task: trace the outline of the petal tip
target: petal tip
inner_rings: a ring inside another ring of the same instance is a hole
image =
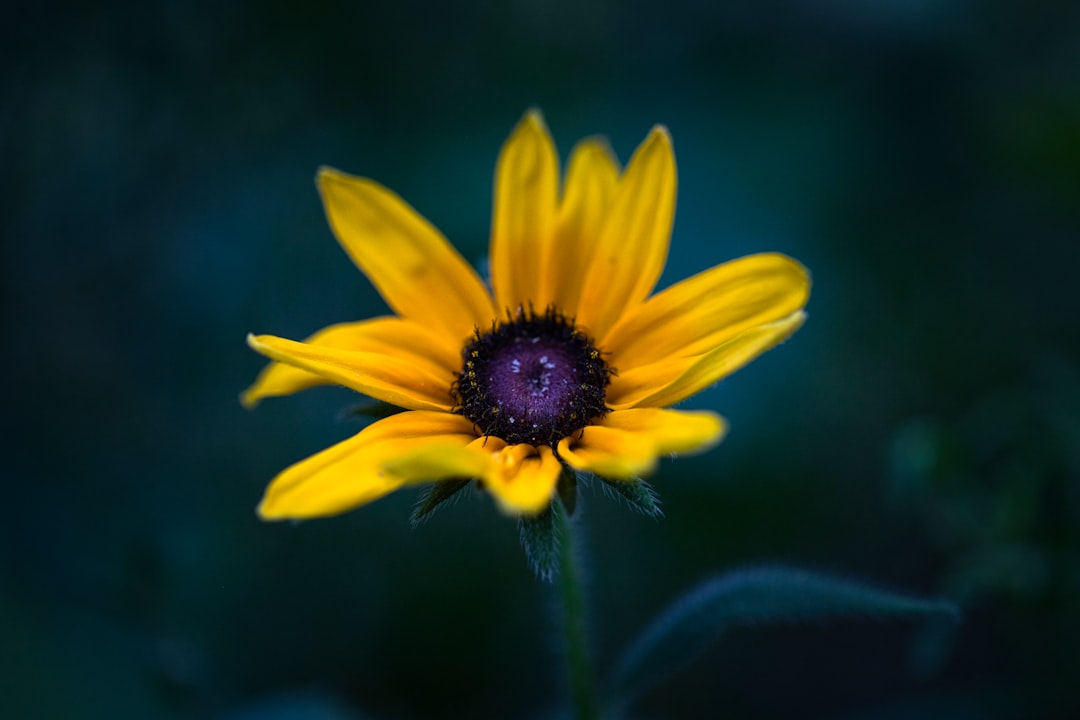
[[[710,412],[713,427],[711,432],[702,443],[701,450],[705,450],[717,445],[726,438],[730,426],[726,419],[722,416]]]
[[[325,165],[321,165],[317,170],[315,178],[316,186],[320,193],[324,192],[326,187],[331,183],[340,182],[346,175],[335,168]]]
[[[248,333],[246,337],[246,343],[251,349],[264,355],[267,355],[268,345],[265,340],[272,336],[262,335],[256,335],[252,333]]]
[[[329,191],[340,188],[355,187],[363,187],[369,184],[375,184],[371,180],[350,174],[330,166],[323,165],[318,168],[316,175],[316,186],[325,203],[325,198]]]
[[[525,499],[517,498],[511,498],[499,493],[489,492],[498,510],[505,515],[511,517],[534,517],[540,514],[550,506],[554,493],[545,496]]]
[[[670,132],[666,125],[662,124],[656,124],[651,129],[647,141],[661,142],[666,145],[671,146],[672,144],[672,140]]]
[[[653,126],[649,134],[639,147],[635,154],[645,157],[652,158],[652,162],[661,162],[660,166],[653,166],[655,171],[656,167],[666,167],[666,171],[674,173],[675,167],[675,157],[672,137],[665,125],[658,124]]]
[[[239,402],[244,409],[251,410],[255,408],[259,404],[261,397],[256,391],[254,386],[252,386],[240,393],[238,397]]]
[[[279,512],[275,512],[268,507],[267,500],[264,498],[255,509],[256,515],[260,520],[268,522],[280,521],[286,519],[286,516]]]
[[[802,284],[804,292],[806,296],[805,303],[809,296],[812,285],[812,276],[810,270],[802,263],[796,259],[784,253],[765,253],[765,255],[774,257],[789,268],[793,276]]]
[[[554,145],[548,127],[541,111],[535,107],[527,110],[511,134],[511,141],[515,138],[522,139],[528,138],[531,142],[537,142]]]
[[[546,128],[546,123],[542,112],[538,107],[534,106],[526,110],[523,116],[520,124],[524,126],[525,125],[535,128]]]
[[[616,176],[619,166],[619,161],[607,137],[603,135],[593,135],[580,140],[571,151],[571,158],[587,158],[605,163],[616,169]]]
[[[550,506],[551,499],[547,498],[540,504],[534,507],[529,505],[508,504],[496,498],[496,505],[501,513],[509,517],[523,518],[533,518],[539,515]]]

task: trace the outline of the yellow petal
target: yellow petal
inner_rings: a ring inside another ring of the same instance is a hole
[[[525,115],[502,148],[496,167],[491,244],[491,277],[497,309],[500,315],[531,303],[541,310],[539,290],[540,280],[551,270],[546,266],[549,255],[547,251],[554,230],[558,188],[558,160],[552,139],[539,112],[534,110]]]
[[[631,369],[627,371],[619,371],[611,378],[611,382],[606,391],[606,402],[609,407],[618,410],[627,409],[641,405],[643,400],[672,383],[697,363],[701,356],[677,358]]]
[[[450,387],[454,378],[439,364],[413,357],[403,361],[398,355],[378,352],[353,351],[307,344],[267,335],[256,336],[248,335],[248,344],[253,349],[274,360],[294,366],[393,405],[414,410],[450,410],[454,403],[450,395]]]
[[[505,448],[496,454],[497,466],[484,477],[484,486],[504,512],[514,515],[539,513],[548,506],[553,495],[562,466],[549,447],[541,446],[537,448],[527,445],[516,445]]]
[[[431,445],[386,462],[385,469],[409,483],[431,482],[456,478],[461,479],[481,478],[491,472],[494,466],[494,460],[489,453],[467,446]]]
[[[810,281],[806,269],[791,258],[778,254],[759,254],[724,263],[678,283],[650,298],[644,303],[628,310],[626,316],[602,341],[603,348],[612,354],[609,362],[621,372],[670,358],[705,354],[746,330],[783,319],[805,306],[809,296]]]
[[[561,440],[558,447],[559,457],[577,470],[592,472],[602,477],[614,479],[631,479],[648,475],[654,471],[658,462],[657,455],[648,442],[642,443],[637,436],[599,425],[586,427],[579,439],[571,446],[571,437]]]
[[[722,417],[707,411],[685,411],[651,408],[641,408],[621,411],[614,411],[605,416],[602,426],[636,435],[644,442],[646,438],[653,444],[656,452],[662,454],[699,452],[713,446],[721,440],[726,431],[726,423]]]
[[[538,513],[549,505],[562,465],[548,446],[535,447],[525,444],[507,445],[502,439],[495,437],[479,437],[466,446],[429,445],[390,461],[385,465],[386,469],[410,482],[435,481],[454,478],[479,478],[504,512],[515,515]]]
[[[406,480],[385,470],[384,465],[396,458],[427,446],[448,447],[462,447],[474,439],[471,424],[460,416],[438,412],[405,412],[375,422],[356,435],[286,469],[272,481],[258,509],[259,515],[265,519],[306,518],[338,514],[377,499],[400,487]]]
[[[582,286],[581,299],[576,311],[576,317],[593,338],[603,337],[626,309],[645,299],[655,286],[666,261],[675,208],[676,188],[676,169],[670,138],[665,128],[657,126],[636,151],[618,185],[609,214],[604,224],[591,260],[583,273],[574,273],[572,268],[562,269],[577,276]]]
[[[401,317],[418,322],[441,334],[449,344],[463,345],[475,327],[488,327],[494,315],[490,299],[478,275],[436,229],[398,196],[376,182],[325,168],[319,171],[318,182],[329,223],[339,241],[356,265],[363,271],[393,310]]]
[[[438,335],[434,335],[417,323],[394,317],[383,317],[357,322],[334,325],[319,331],[305,340],[306,344],[344,350],[374,352],[397,358],[396,363],[420,362],[445,368],[444,376],[449,377],[460,368],[460,348],[448,346]],[[250,409],[264,398],[291,394],[310,387],[334,382],[328,378],[283,362],[271,362],[259,375],[253,384],[241,396],[241,403]]]
[[[570,316],[576,315],[581,289],[582,280],[580,269],[585,268],[595,249],[603,223],[611,206],[618,182],[619,171],[617,162],[606,142],[598,137],[581,141],[570,154],[562,197],[559,206],[555,233],[547,254],[547,270],[542,278],[537,307],[542,308],[552,304]]]
[[[632,407],[666,407],[679,402],[701,391],[740,368],[767,350],[785,340],[801,326],[805,319],[805,313],[798,311],[781,320],[747,330],[712,351],[693,358],[685,358],[669,362],[663,361],[615,376],[608,390],[608,405],[616,409]]]
[[[559,445],[559,456],[576,469],[593,472],[605,478],[629,480],[651,473],[655,469],[659,456],[673,453],[700,452],[718,443],[726,431],[726,423],[720,416],[707,412],[689,412],[651,408],[612,411],[600,424],[586,427],[578,438],[564,438]]]

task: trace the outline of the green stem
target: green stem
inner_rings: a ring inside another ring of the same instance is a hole
[[[586,635],[586,625],[583,574],[574,545],[569,518],[560,501],[552,502],[553,529],[558,539],[559,569],[557,581],[559,598],[562,609],[562,630],[570,693],[577,720],[596,720],[599,716],[595,694],[593,676]]]

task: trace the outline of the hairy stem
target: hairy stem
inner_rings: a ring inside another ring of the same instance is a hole
[[[562,633],[570,693],[576,720],[594,720],[599,717],[594,687],[594,681],[586,634],[586,626],[583,572],[573,541],[571,524],[561,501],[552,502],[554,530],[558,538],[559,568],[557,580],[557,590],[562,612]]]

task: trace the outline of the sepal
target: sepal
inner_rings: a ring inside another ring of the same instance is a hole
[[[648,483],[640,479],[628,480],[609,480],[601,477],[602,486],[606,494],[622,501],[633,510],[641,514],[654,519],[659,519],[663,517],[659,495],[655,489]]]
[[[472,482],[470,479],[463,479],[455,478],[426,485],[417,500],[410,518],[411,527],[415,528],[427,521],[432,513],[448,500],[458,498],[458,493]]]
[[[556,533],[552,514],[553,510],[550,506],[538,514],[531,516],[520,516],[519,521],[520,542],[525,552],[530,566],[538,578],[545,582],[551,582],[559,566],[560,539]]]
[[[576,507],[578,495],[578,472],[573,468],[564,464],[557,482],[557,494],[563,505],[566,510],[567,515],[572,516]]]

